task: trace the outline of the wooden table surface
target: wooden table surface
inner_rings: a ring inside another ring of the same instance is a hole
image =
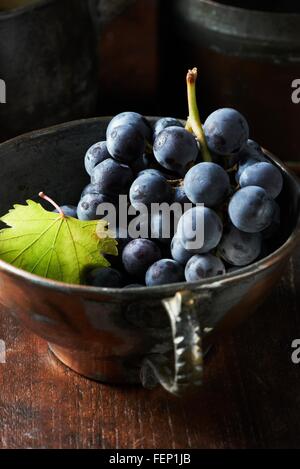
[[[48,351],[47,344],[26,330],[4,313],[0,313],[0,338],[6,342],[7,351],[6,364],[0,364],[0,448],[243,448],[275,448],[300,447],[300,366],[291,362],[291,342],[300,336],[299,300],[300,296],[300,249],[290,262],[289,268],[279,285],[256,313],[211,351],[206,363],[205,383],[198,395],[186,402],[169,396],[162,390],[147,391],[139,387],[113,387],[96,383],[79,376],[63,366]]]

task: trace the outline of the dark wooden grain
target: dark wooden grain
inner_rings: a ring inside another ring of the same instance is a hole
[[[206,361],[205,384],[197,396],[187,401],[182,401],[169,396],[160,389],[148,391],[138,387],[113,387],[92,382],[77,375],[60,364],[50,353],[44,342],[24,329],[9,316],[0,312],[0,339],[6,340],[7,354],[7,364],[0,364],[0,448],[7,448],[181,448],[274,448],[300,447],[300,365],[294,365],[291,360],[291,341],[300,336],[299,298],[300,294],[300,250],[298,250],[279,286],[254,315],[211,351]]]

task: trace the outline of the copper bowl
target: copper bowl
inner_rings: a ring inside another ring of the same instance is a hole
[[[45,279],[14,267],[0,260],[0,301],[3,307],[33,332],[48,341],[52,351],[63,363],[84,376],[100,381],[112,383],[142,383],[149,388],[158,381],[169,391],[177,395],[182,395],[198,388],[202,380],[203,354],[219,336],[249,315],[267,295],[278,281],[300,237],[299,207],[300,197],[299,183],[279,160],[268,153],[269,158],[280,168],[284,178],[284,187],[281,198],[283,220],[281,234],[272,254],[249,266],[232,273],[191,284],[182,283],[157,287],[124,290],[71,285]],[[0,193],[1,213],[5,213],[14,203],[23,203],[28,198],[35,199],[40,190],[44,190],[60,203],[77,203],[82,189],[89,182],[83,167],[83,155],[90,145],[105,138],[105,130],[109,119],[105,117],[72,122],[23,135],[0,145],[1,175]]]

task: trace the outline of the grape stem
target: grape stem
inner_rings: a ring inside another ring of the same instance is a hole
[[[237,170],[237,164],[234,165],[234,166],[226,170],[227,174],[228,173],[236,172]]]
[[[173,187],[175,188],[183,185],[183,180],[181,179],[175,179],[177,180],[173,179],[167,179],[168,183]]]
[[[189,119],[189,117],[186,122],[185,129],[190,132],[191,132],[192,134],[193,130],[190,124]]]
[[[39,195],[43,200],[45,200],[51,204],[58,212],[63,219],[65,216],[65,215],[60,206],[52,199],[46,195],[45,196],[44,192],[40,192]]]
[[[188,104],[189,114],[186,126],[187,130],[191,129],[199,141],[201,145],[203,160],[207,162],[211,162],[212,160],[208,147],[205,135],[201,121],[197,104],[196,91],[197,72],[197,68],[192,68],[194,69],[188,71],[186,80],[187,82],[187,88]]]

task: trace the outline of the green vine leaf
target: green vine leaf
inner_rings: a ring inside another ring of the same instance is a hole
[[[60,214],[47,211],[39,204],[31,200],[27,200],[27,205],[16,205],[5,215],[0,218],[9,228],[0,229],[0,258],[5,261],[15,266],[40,276],[64,282],[77,284],[84,283],[84,272],[87,267],[106,267],[110,265],[103,254],[118,255],[116,240],[108,237],[107,222],[103,220],[91,221],[81,221],[71,217],[67,217]]]

